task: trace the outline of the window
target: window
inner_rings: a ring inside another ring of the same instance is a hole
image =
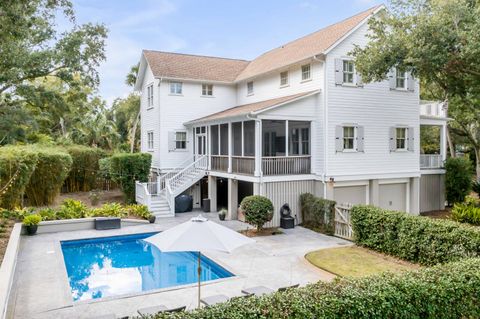
[[[396,128],[396,149],[401,150],[405,150],[407,145],[406,143],[407,137],[407,129],[405,128]]]
[[[407,81],[406,80],[406,72],[398,69],[397,67],[396,72],[396,88],[405,89]]]
[[[355,148],[355,127],[351,126],[347,126],[343,127],[343,149],[346,150],[354,150]]]
[[[153,107],[153,84],[151,84],[147,86],[147,108],[149,108]]]
[[[305,155],[310,154],[309,147],[309,128],[302,128],[301,131],[301,139],[302,153]]]
[[[211,84],[202,84],[202,96],[213,96],[213,85]]]
[[[254,93],[254,90],[253,81],[251,81],[247,83],[247,94],[250,95]]]
[[[304,65],[301,67],[302,77],[302,81],[309,80],[311,77],[311,67],[309,63],[308,65]]]
[[[176,132],[175,133],[175,148],[178,149],[186,149],[187,135],[185,131],[178,131]]]
[[[182,93],[182,82],[170,82],[170,94],[181,95]]]
[[[154,135],[153,131],[148,131],[147,134],[147,146],[148,150],[153,150],[154,148]]]
[[[343,83],[352,84],[354,83],[354,62],[349,60],[344,60],[343,63]]]
[[[284,86],[288,85],[289,76],[288,71],[285,71],[280,73],[280,86]]]

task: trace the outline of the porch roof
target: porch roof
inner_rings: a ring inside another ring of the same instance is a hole
[[[214,121],[224,119],[235,117],[244,116],[251,114],[253,115],[274,108],[299,100],[318,93],[321,91],[319,90],[313,90],[315,91],[310,91],[287,96],[266,100],[253,103],[236,106],[222,111],[211,114],[207,116],[203,117],[184,123],[185,125],[189,125],[197,123]]]

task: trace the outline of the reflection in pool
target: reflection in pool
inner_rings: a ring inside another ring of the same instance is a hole
[[[162,288],[194,283],[198,281],[197,268],[197,254],[190,252],[173,252],[163,253],[154,246],[142,240],[156,233],[140,234],[61,242],[62,249],[72,294],[74,301],[93,299],[145,291]],[[234,275],[203,255],[201,262],[202,269],[201,281],[206,281],[229,277]]]

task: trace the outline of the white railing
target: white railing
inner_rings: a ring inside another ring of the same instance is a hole
[[[308,156],[292,156],[270,157],[262,157],[262,167],[263,175],[282,175],[305,174],[309,174],[311,171],[311,158],[308,154]]]
[[[148,183],[141,183],[137,181],[135,181],[135,193],[136,197],[135,199],[137,203],[145,205],[150,208],[151,195],[148,189],[147,184]]]
[[[228,170],[228,156],[226,155],[212,155],[211,158],[211,170],[216,171],[227,172]]]
[[[233,156],[232,159],[232,173],[237,173],[244,174],[253,175],[255,170],[255,157],[249,157]]]
[[[445,107],[443,102],[434,102],[430,103],[420,104],[420,115],[422,116],[439,117],[443,117],[441,118],[447,117],[447,111]]]
[[[351,226],[351,209],[353,205],[346,203],[335,206],[335,236],[350,240],[354,239],[353,238],[353,230]]]
[[[443,164],[442,155],[438,154],[420,154],[420,168],[423,169],[433,169],[442,168]]]

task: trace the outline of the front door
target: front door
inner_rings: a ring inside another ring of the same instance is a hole
[[[195,159],[196,159],[201,156],[206,155],[206,128],[204,127],[199,127],[195,128],[195,146],[194,151]]]

